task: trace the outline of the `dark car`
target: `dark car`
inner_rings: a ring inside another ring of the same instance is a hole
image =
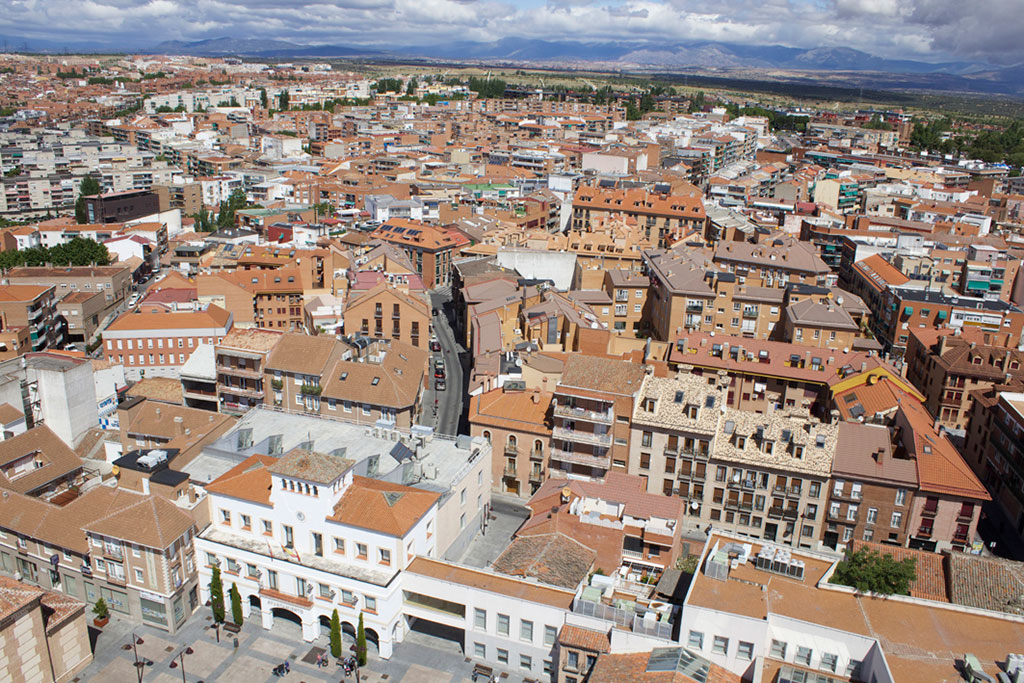
[[[439,342],[435,337],[430,340],[430,350],[433,352],[441,352],[441,346]]]
[[[435,391],[444,391],[446,388],[446,383],[444,377],[440,378],[435,378]]]

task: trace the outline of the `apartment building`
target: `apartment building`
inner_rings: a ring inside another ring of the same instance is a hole
[[[418,556],[435,557],[444,551],[437,539],[440,493],[358,476],[354,471],[355,461],[336,455],[293,449],[279,458],[253,455],[206,486],[214,521],[196,539],[201,584],[207,586],[214,564],[220,567],[223,580],[235,584],[241,595],[244,615],[258,609],[263,627],[270,630],[276,618],[283,616],[302,623],[303,639],[310,641],[319,636],[336,609],[350,631],[362,614],[368,640],[383,658],[390,658],[395,644],[404,638],[402,574]]]
[[[808,298],[789,305],[784,310],[782,330],[782,339],[800,346],[808,346],[816,348],[849,349],[856,348],[861,329],[843,307],[830,301],[824,303]]]
[[[649,294],[651,289],[651,278],[646,275],[626,270],[612,269],[604,271],[603,289],[612,300],[614,305],[614,317],[609,327],[617,334],[627,333],[635,335],[648,329],[652,317],[648,309]]]
[[[766,243],[732,242],[719,242],[715,248],[713,262],[721,268],[734,274],[739,284],[756,286],[785,288],[789,283],[795,283],[822,286],[833,286],[837,278],[811,245],[790,236],[780,236]]]
[[[197,527],[190,514],[165,498],[131,492],[105,486],[95,486],[79,496],[67,495],[44,499],[10,491],[0,499],[0,530],[0,570],[18,579],[93,604],[102,596],[113,613],[174,633],[199,605],[192,542]]]
[[[64,266],[60,267],[38,266],[27,266],[12,268],[6,274],[6,281],[12,285],[22,285],[53,286],[55,290],[54,295],[58,301],[62,299],[69,293],[78,291],[91,292],[103,292],[105,303],[102,315],[108,315],[125,302],[132,287],[132,272],[130,267],[120,264],[107,266]]]
[[[573,200],[572,229],[580,231],[590,231],[592,218],[616,214],[635,219],[638,223],[644,239],[658,248],[665,248],[692,232],[705,233],[707,217],[699,192],[685,195],[655,194],[643,189],[613,190],[585,186],[578,189]]]
[[[57,316],[54,285],[40,285],[15,284],[11,285],[0,285],[0,314],[5,322],[4,327],[8,329],[26,328],[30,344],[22,352],[38,351],[50,348],[62,348],[65,338],[65,322]]]
[[[507,383],[503,386],[471,397],[468,409],[468,417],[471,435],[485,439],[500,456],[492,458],[492,480],[496,490],[523,497],[534,495],[547,478],[550,466],[549,457],[552,424],[551,415],[553,393],[539,390],[529,391],[520,390]]]
[[[283,337],[283,333],[271,330],[235,328],[226,334],[214,347],[215,365],[217,375],[216,390],[216,399],[220,412],[231,413],[244,413],[254,406],[266,403],[265,375],[267,358],[275,346]]]
[[[1017,350],[1017,343],[1010,334],[984,332],[971,330],[939,330],[927,328],[910,330],[906,357],[907,377],[926,396],[925,405],[943,426],[957,430],[966,429],[972,409],[974,392],[1017,379],[1024,379],[1024,352]]]
[[[592,356],[571,354],[567,357],[561,379],[554,391],[552,439],[549,458],[550,465],[548,477],[575,475],[584,477],[601,478],[610,470],[626,471],[629,454],[630,422],[635,400],[646,372],[645,366],[628,361],[614,360]]]
[[[382,282],[365,291],[351,290],[344,309],[344,317],[349,334],[359,334],[363,336],[404,342],[421,349],[426,349],[429,343],[431,320],[431,308],[424,296],[393,286],[387,282]]]
[[[910,533],[912,503],[918,488],[917,465],[898,444],[894,444],[888,427],[842,421],[839,426],[839,439],[832,469],[832,480],[828,486],[827,522],[823,540],[826,546],[839,549],[856,541],[883,543],[896,546],[906,546]]]
[[[124,222],[159,213],[159,200],[156,194],[147,190],[130,190],[119,192],[113,192],[85,197],[85,206],[87,222],[91,224],[96,223],[104,224]]]
[[[57,592],[44,590],[27,583],[0,576],[0,592],[3,596],[0,606],[0,648],[9,678],[16,672],[20,680],[56,683],[71,680],[91,663],[93,657],[90,645],[86,604]]]
[[[969,466],[985,483],[994,501],[1008,521],[1010,529],[1019,538],[1024,539],[1024,448],[1021,444],[1024,437],[1024,393],[1020,392],[1021,386],[1018,381],[1009,387],[998,386],[984,393],[977,391],[970,418],[964,451]]]
[[[415,268],[415,272],[421,277],[426,288],[430,289],[452,283],[452,263],[460,249],[470,244],[469,238],[459,230],[451,228],[445,228],[407,219],[392,219],[371,233],[371,238],[383,240],[403,250]]]
[[[104,332],[104,345],[108,361],[125,366],[128,379],[137,380],[145,376],[169,377],[177,378],[179,370],[193,350],[201,343],[213,344],[220,343],[233,326],[232,314],[214,305],[207,305],[196,310],[173,312],[126,312],[113,321]]]
[[[633,410],[630,462],[648,481],[648,491],[682,496],[688,503],[686,525],[698,530],[709,525],[797,547],[818,547],[822,534],[823,508],[839,427],[780,411],[766,414],[735,410],[721,405],[729,386],[724,376],[711,383],[706,378],[682,374],[673,379],[646,376]]]

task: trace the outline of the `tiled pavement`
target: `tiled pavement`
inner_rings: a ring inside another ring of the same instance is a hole
[[[139,658],[149,664],[142,667],[142,680],[146,683],[202,683],[266,683],[279,682],[302,683],[356,681],[354,676],[345,677],[343,669],[332,662],[328,667],[318,668],[302,661],[312,647],[329,648],[325,635],[310,643],[303,642],[298,626],[278,618],[272,631],[263,630],[257,613],[247,621],[237,637],[221,631],[219,643],[208,616],[208,609],[201,609],[173,636],[147,626],[135,626],[114,617],[97,638],[94,662],[75,679],[78,683],[138,683],[133,650],[122,646],[132,643],[132,632],[144,642],[136,647]],[[395,648],[394,656],[386,661],[378,658],[371,648],[368,664],[360,673],[359,683],[470,683],[473,665],[467,662],[457,646],[449,642],[434,643],[429,636],[413,632]],[[272,668],[288,659],[292,671],[282,679],[273,675]],[[184,677],[181,667],[169,668],[185,647],[192,647],[193,653],[184,657]],[[504,682],[515,683],[523,679],[512,673]],[[347,654],[351,642],[346,635],[344,648]]]

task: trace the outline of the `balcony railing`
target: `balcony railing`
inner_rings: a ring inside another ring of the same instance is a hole
[[[555,448],[550,448],[550,459],[604,469],[610,468],[610,456],[600,456],[583,453],[577,453]]]
[[[926,504],[926,506],[922,508],[921,514],[925,517],[935,517],[937,514],[937,506],[929,508]]]
[[[614,420],[614,414],[610,407],[607,411],[593,411],[571,406],[557,405],[553,411],[555,416],[573,419],[578,419],[605,424],[611,424]]]
[[[543,470],[535,470],[530,472],[529,479],[530,482],[542,482],[544,479],[544,474]]]
[[[104,545],[103,549],[103,553],[105,557],[117,560],[123,560],[123,553],[122,549],[117,547]]]
[[[530,460],[537,461],[544,461],[544,454],[543,450],[535,450],[530,450]]]
[[[575,442],[608,447],[612,446],[612,437],[610,433],[600,434],[592,432],[588,432],[562,427],[555,427],[552,432],[552,436],[558,439]]]
[[[518,446],[515,444],[509,444],[507,443],[504,448],[504,453],[508,455],[518,455]]]
[[[516,468],[505,467],[503,471],[503,476],[510,477],[515,477],[517,473]]]
[[[263,399],[264,393],[262,389],[251,388],[223,385],[219,385],[219,393],[222,395],[227,395],[240,396]]]
[[[242,367],[226,364],[220,364],[218,363],[216,367],[218,372],[240,377],[255,379],[262,379],[263,373],[259,370],[246,367]]]

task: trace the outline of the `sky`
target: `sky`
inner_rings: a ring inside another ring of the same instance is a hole
[[[197,40],[227,36],[237,38],[271,38],[300,43],[387,47],[467,40],[487,42],[516,37],[582,41],[627,40],[669,41],[710,40],[748,44],[799,47],[850,47],[883,57],[932,61],[958,60],[1010,64],[1024,63],[1024,0],[53,0],[0,0],[0,35],[12,40],[105,44],[122,49],[141,48],[167,40]]]

